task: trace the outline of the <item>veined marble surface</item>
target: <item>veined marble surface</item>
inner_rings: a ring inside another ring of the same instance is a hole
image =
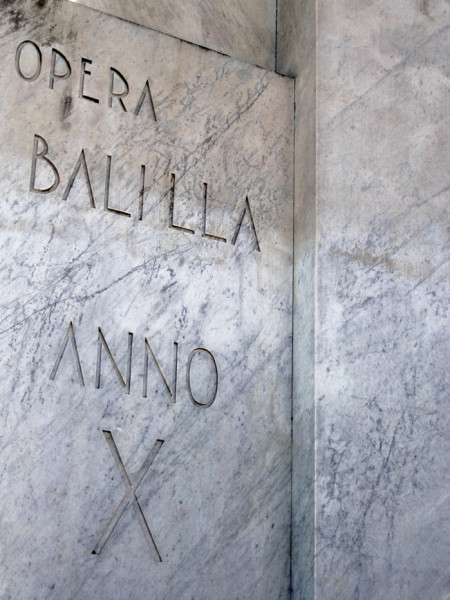
[[[277,4],[275,0],[228,0],[224,3],[213,0],[71,0],[73,1],[154,29],[260,66],[271,70],[275,70]]]
[[[322,600],[445,600],[450,597],[450,436],[448,316],[449,286],[449,85],[450,7],[446,0],[359,2],[321,0],[318,5],[317,293],[317,355],[316,388],[317,414],[316,464],[316,598]]]
[[[245,600],[265,598],[285,600],[289,597],[292,205],[293,84],[288,79],[70,2],[16,2],[1,5],[0,77],[2,196],[0,227],[1,261],[0,388],[0,596],[6,600],[59,599]],[[123,513],[101,549],[102,536],[125,495]],[[142,518],[149,527],[162,562],[156,560]],[[148,361],[148,387],[144,390],[145,356]],[[174,403],[174,362],[177,387]]]

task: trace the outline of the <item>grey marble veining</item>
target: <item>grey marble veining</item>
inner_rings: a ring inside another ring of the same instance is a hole
[[[1,5],[0,74],[2,199],[0,224],[1,266],[0,382],[0,597],[17,599],[147,598],[173,600],[288,599],[291,581],[295,600],[449,600],[449,567],[448,254],[448,87],[449,9],[446,0],[278,2],[278,70],[296,77],[294,238],[292,228],[292,81],[71,2],[6,1]],[[274,4],[217,4],[173,4],[111,3],[94,7],[215,49],[273,68]],[[291,297],[294,293],[293,488],[290,467]],[[290,516],[292,520],[292,575],[289,579]],[[54,165],[61,180],[53,192],[38,193],[56,183]],[[33,79],[40,51],[43,69]],[[292,238],[294,242],[294,287],[292,291]],[[16,48],[26,42],[15,67]]]
[[[450,14],[448,2],[443,0],[414,2],[322,2],[318,3],[317,259],[316,388],[317,416],[316,463],[316,598],[323,600],[441,600],[450,597],[449,545],[450,535],[450,455],[448,313],[449,283],[448,205],[449,201],[448,162],[449,157],[448,64]]]
[[[214,0],[139,0],[71,0],[90,7],[126,19],[191,42],[272,70],[275,69],[277,4],[275,0],[247,0],[243,3],[239,0],[229,0],[225,2],[218,2]]]
[[[292,201],[293,84],[282,77],[70,2],[38,3],[29,1],[3,4],[0,42],[2,203],[1,207],[0,440],[0,597],[7,599],[216,599],[289,598]],[[102,537],[115,514],[117,523],[101,549]],[[157,562],[148,531],[163,562]]]
[[[318,2],[315,16],[313,2],[281,0],[278,15],[278,70],[296,76],[294,302],[293,554],[292,559],[293,598],[325,600],[439,600],[450,598],[449,497],[450,481],[448,300],[449,296],[448,189],[449,127],[448,97],[449,5],[445,1],[389,2]]]

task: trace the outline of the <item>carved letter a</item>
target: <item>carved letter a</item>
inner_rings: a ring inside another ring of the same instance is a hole
[[[57,356],[52,370],[50,375],[50,379],[54,380],[58,370],[69,340],[70,338],[74,358],[79,379],[80,385],[84,386],[85,385],[82,371],[81,364],[78,352],[74,329],[72,322],[70,323],[64,337],[59,351]]]

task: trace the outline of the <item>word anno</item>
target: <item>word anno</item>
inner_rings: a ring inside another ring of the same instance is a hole
[[[186,386],[189,398],[196,407],[207,408],[213,404],[217,396],[219,376],[216,361],[212,353],[205,348],[197,347],[190,352],[186,365]],[[124,390],[126,394],[130,394],[131,388],[133,333],[128,332],[127,361],[125,376],[121,372],[102,330],[99,326],[98,328],[96,369],[94,387],[99,390],[101,386],[102,354],[104,350],[108,357],[119,383]],[[164,384],[172,403],[176,403],[177,391],[178,361],[178,343],[174,341],[173,350],[172,384],[170,387],[148,339],[144,336],[143,349],[143,380],[142,397],[147,398],[149,362],[150,356]],[[201,399],[194,397],[191,386],[191,373],[193,369],[193,358],[199,354],[205,356],[211,364],[213,376],[212,392],[209,397]],[[70,341],[78,379],[81,386],[85,386],[85,381],[81,364],[73,323],[70,322],[63,339],[49,378],[54,381],[69,341]]]

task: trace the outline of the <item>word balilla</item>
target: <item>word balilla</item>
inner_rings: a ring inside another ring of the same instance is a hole
[[[59,171],[54,161],[49,158],[49,145],[46,139],[42,136],[35,134],[32,155],[30,183],[29,190],[34,193],[45,194],[51,193],[59,187],[61,180]],[[86,154],[84,149],[82,149],[75,164],[62,195],[62,200],[66,202],[77,178],[82,178],[91,207],[95,209],[97,205],[94,196]],[[254,220],[248,196],[246,196],[231,239],[231,245],[236,244],[244,219],[253,237],[253,244],[256,251],[261,252]],[[110,188],[112,164],[112,155],[106,155],[106,161],[103,206],[104,210],[130,219],[131,213],[112,206],[110,202]],[[189,234],[196,234],[195,230],[179,225],[174,222],[176,174],[170,173],[171,180],[169,195],[168,218],[168,227]],[[226,243],[227,239],[217,235],[207,230],[208,184],[203,182],[203,204],[201,228],[202,237],[216,241]],[[145,165],[141,165],[138,199],[138,218],[142,222],[145,190],[145,180],[146,172]],[[52,185],[45,188],[37,187],[36,176],[39,163],[39,170],[47,169],[53,179]]]

